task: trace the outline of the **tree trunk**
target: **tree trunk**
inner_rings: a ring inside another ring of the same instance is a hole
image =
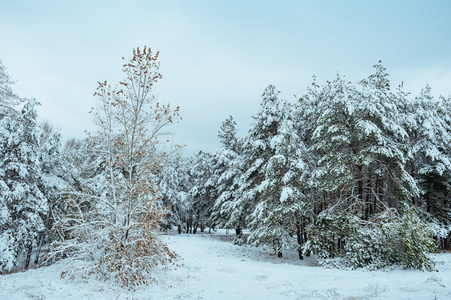
[[[277,239],[272,241],[273,245],[272,244],[273,248],[273,251],[274,255],[277,254],[278,259],[283,257],[280,245],[280,241]]]
[[[330,257],[333,258],[334,258],[335,254],[335,239],[336,238],[332,237],[332,241],[330,243]]]
[[[46,233],[42,232],[40,238],[39,244],[36,255],[34,263],[35,263],[36,266],[39,263],[40,255],[41,250],[45,234]]]
[[[187,234],[191,234],[192,232],[192,218],[190,217],[187,221],[187,227],[186,232]]]
[[[370,211],[371,211],[370,197],[371,183],[371,178],[369,174],[369,177],[367,181],[367,185],[365,199],[366,197],[365,204],[365,220],[369,220]]]
[[[379,177],[377,177],[376,180],[375,192],[374,199],[373,209],[373,213],[377,213],[377,198],[379,197],[380,181]]]
[[[382,202],[384,201],[383,196],[384,189],[383,188],[383,182],[380,178],[379,180],[379,190],[377,194],[378,194],[379,201]]]
[[[27,252],[25,264],[25,270],[28,270],[31,258],[32,252],[32,248],[31,243],[27,248]]]
[[[302,226],[303,230],[302,235],[303,233],[303,239],[304,243],[308,241],[307,231],[305,230],[306,226],[306,219],[305,216],[302,220]],[[310,256],[310,252],[305,253],[306,256],[308,257]]]
[[[196,220],[194,221],[193,228],[193,234],[196,234],[197,233],[198,225],[199,227],[200,214],[200,210],[197,211]]]
[[[360,201],[360,203],[358,204],[362,205],[361,207],[362,211],[364,209],[363,202],[363,178],[362,165],[359,165],[358,168],[358,197]]]
[[[301,222],[298,211],[296,211],[295,214],[295,222],[296,232],[298,247],[298,255],[300,260],[303,260],[302,243],[303,245],[302,237]]]
[[[415,165],[416,164],[412,163],[411,174],[412,178],[416,179],[415,176]],[[413,195],[411,201],[412,201],[412,205],[416,205],[415,197]]]

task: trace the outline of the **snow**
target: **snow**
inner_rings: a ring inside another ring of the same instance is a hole
[[[280,202],[283,203],[293,195],[293,191],[291,187],[285,187],[287,186],[283,187],[282,192],[280,198]]]
[[[50,187],[54,187],[61,191],[67,188],[68,184],[66,181],[55,175],[49,174],[41,174],[41,177],[46,186]]]
[[[298,260],[295,253],[285,253],[283,259],[272,256],[260,248],[233,245],[231,241],[234,235],[221,230],[214,234],[180,235],[173,233],[163,237],[168,243],[170,247],[182,256],[181,266],[168,271],[162,270],[157,271],[157,282],[151,286],[140,288],[135,291],[129,291],[98,280],[91,279],[87,281],[80,280],[61,279],[61,272],[70,268],[70,264],[63,262],[47,267],[9,275],[0,276],[0,299],[10,300],[27,299],[451,299],[451,253],[433,255],[439,272],[412,271],[397,269],[389,271],[372,271],[327,269],[318,265],[314,257],[308,257],[303,261]]]

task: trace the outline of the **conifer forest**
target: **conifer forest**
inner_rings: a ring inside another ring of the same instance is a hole
[[[122,58],[122,81],[111,83],[100,79],[91,113],[96,128],[81,139],[64,137],[47,121],[38,121],[37,100],[16,95],[5,65],[0,64],[0,296],[16,299],[11,295],[7,279],[48,269],[56,273],[59,281],[80,283],[104,282],[128,293],[144,291],[146,286],[168,289],[177,282],[166,278],[165,285],[158,283],[177,269],[184,270],[184,253],[205,244],[204,251],[242,252],[243,262],[250,257],[274,263],[276,274],[278,264],[289,261],[294,272],[307,269],[310,263],[318,267],[310,269],[320,275],[329,272],[363,272],[363,276],[393,272],[401,274],[425,274],[423,282],[437,284],[444,299],[451,294],[450,285],[431,273],[451,269],[449,254],[451,247],[451,100],[449,96],[434,97],[428,84],[416,96],[390,80],[389,72],[381,61],[375,63],[371,74],[357,82],[350,82],[343,73],[320,84],[314,76],[311,83],[304,83],[307,93],[290,101],[281,98],[279,90],[273,84],[262,88],[261,103],[245,136],[238,136],[237,123],[231,115],[216,129],[220,147],[214,152],[200,151],[188,156],[181,146],[168,145],[166,132],[174,123],[183,123],[180,107],[160,103],[153,90],[161,78],[159,52],[147,47],[134,48],[129,58]],[[287,299],[356,299],[334,290],[305,294],[294,288],[283,290]],[[361,299],[385,298],[388,294],[381,285],[360,293]],[[230,299],[225,294],[223,298],[206,294],[203,299]],[[219,253],[212,265],[226,262]],[[32,294],[32,299],[53,299],[44,295]],[[176,275],[180,283],[192,276]],[[185,294],[182,298],[195,299],[195,294]],[[211,235],[217,244],[205,243]]]
[[[451,54],[451,0],[369,1],[322,1],[94,0],[0,1],[0,300],[383,300],[451,300]]]

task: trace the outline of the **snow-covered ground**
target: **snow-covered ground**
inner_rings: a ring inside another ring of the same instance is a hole
[[[223,231],[213,234],[182,235],[172,234],[164,237],[172,249],[183,257],[182,266],[174,270],[158,272],[158,281],[153,285],[141,288],[136,291],[129,291],[101,281],[93,280],[86,282],[78,280],[61,279],[61,272],[71,267],[65,262],[47,267],[0,277],[0,300],[28,299],[208,299],[451,299],[451,253],[434,255],[439,272],[429,272],[398,270],[386,271],[348,271],[324,268],[319,266],[313,257],[300,261],[296,258],[296,253],[289,253],[283,258],[272,257],[262,249],[245,246],[235,246],[231,244],[232,233],[226,235]]]

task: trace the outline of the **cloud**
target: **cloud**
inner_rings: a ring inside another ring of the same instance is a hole
[[[320,84],[335,77],[337,70],[354,83],[372,73],[372,65],[382,58],[394,86],[404,81],[405,89],[416,93],[427,84],[431,85],[433,93],[448,95],[450,91],[451,47],[448,30],[451,25],[445,9],[440,9],[438,4],[424,4],[406,7],[389,2],[379,5],[361,3],[356,7],[334,2],[302,3],[296,1],[284,3],[239,2],[169,1],[162,2],[146,1],[67,1],[63,2],[45,1],[23,3],[18,1],[3,6],[4,12],[0,21],[0,56],[17,83],[16,90],[20,95],[36,98],[43,104],[38,113],[62,130],[64,136],[83,136],[83,130],[93,128],[88,111],[95,101],[92,95],[99,81],[107,80],[113,84],[121,79],[121,56],[130,56],[132,48],[147,45],[161,52],[161,71],[164,78],[156,85],[156,92],[160,100],[182,108],[183,121],[172,129],[176,141],[188,145],[186,152],[191,153],[201,149],[212,151],[219,146],[216,134],[222,121],[231,115],[236,119],[240,135],[246,134],[253,116],[258,112],[262,92],[268,84],[273,84],[282,92],[281,97],[287,100],[294,100],[293,93],[300,97],[311,83],[311,75],[316,74]]]

